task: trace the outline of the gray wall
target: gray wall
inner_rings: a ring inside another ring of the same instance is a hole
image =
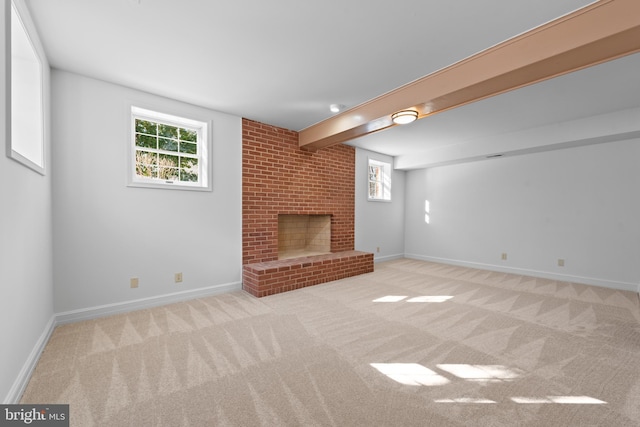
[[[405,171],[392,170],[391,201],[368,201],[368,158],[391,163],[393,168],[393,158],[385,155],[362,149],[356,148],[355,207],[355,249],[374,253],[375,261],[382,261],[402,257],[404,253],[404,217],[405,195]],[[376,248],[380,248],[379,253]]]
[[[640,140],[636,139],[434,168],[407,172],[405,252],[411,257],[563,279],[635,291],[640,278],[640,201],[638,194],[640,186]],[[430,201],[430,224],[424,222],[424,200]],[[559,258],[566,260],[564,268],[556,265]],[[501,253],[507,253],[507,261],[501,260]]]
[[[241,274],[241,118],[173,101],[138,91],[61,71],[54,71],[52,77],[54,164],[53,200],[55,311],[61,313],[221,285],[240,284]],[[151,108],[213,120],[213,192],[184,191],[127,187],[126,165],[127,161],[129,110],[131,103]],[[139,277],[139,289],[130,289],[131,277]],[[183,272],[183,283],[174,284],[174,273]]]
[[[47,174],[43,176],[5,156],[0,154],[0,197],[1,201],[0,218],[0,319],[2,343],[0,347],[0,396],[5,403],[13,403],[19,395],[21,385],[17,380],[20,373],[30,370],[29,362],[35,358],[34,345],[45,340],[53,318],[51,191],[51,166],[50,157],[46,156]],[[0,90],[0,106],[2,137],[2,148],[7,144],[5,132],[6,100],[4,83],[6,79],[4,65],[0,66],[0,80],[3,84]],[[45,154],[50,154],[49,131],[48,84],[49,75],[48,66],[45,62],[43,69],[45,80]],[[4,16],[0,16],[0,63],[11,57],[5,50],[4,36]],[[0,14],[4,14],[4,1]]]

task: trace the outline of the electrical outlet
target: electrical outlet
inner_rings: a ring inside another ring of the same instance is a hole
[[[501,258],[503,260],[507,260],[507,253],[502,253]]]
[[[139,279],[134,277],[130,279],[130,287],[133,288],[138,288],[139,283]]]
[[[558,266],[563,267],[565,266],[565,260],[563,259],[558,259]]]
[[[376,250],[378,254],[380,251],[380,247],[377,247]]]
[[[183,278],[182,273],[175,273],[174,277],[175,283],[179,283],[183,281]]]

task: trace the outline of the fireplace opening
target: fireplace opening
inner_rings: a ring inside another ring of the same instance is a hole
[[[287,259],[292,258],[326,254],[331,253],[331,215],[308,215],[278,214],[278,259]]]

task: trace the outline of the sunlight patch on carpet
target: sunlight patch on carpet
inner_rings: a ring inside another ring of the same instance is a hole
[[[437,367],[459,378],[475,382],[497,382],[512,381],[520,376],[523,372],[516,368],[510,368],[500,365],[480,365],[458,364],[438,364]]]
[[[406,296],[399,296],[389,295],[373,300],[373,302],[398,302],[403,300],[408,297]]]
[[[418,302],[435,303],[439,303],[447,301],[453,298],[453,296],[420,296],[414,297],[407,299],[409,297],[407,296],[388,295],[383,297],[375,299],[371,302],[398,302],[402,301],[406,299],[405,303],[406,302]]]
[[[424,386],[438,386],[448,384],[450,381],[446,378],[431,370],[417,363],[372,363],[370,365],[391,379],[403,385]]]
[[[439,303],[444,302],[453,298],[453,296],[418,296],[420,297],[416,297],[408,299],[407,302],[418,302]]]
[[[517,403],[542,404],[546,403],[567,404],[607,404],[607,402],[592,397],[586,396],[547,396],[539,398],[521,397],[512,397],[511,400]]]

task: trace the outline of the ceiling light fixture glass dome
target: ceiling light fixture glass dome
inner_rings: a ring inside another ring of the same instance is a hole
[[[391,115],[391,120],[392,118],[393,123],[401,125],[402,124],[406,124],[410,123],[414,121],[418,118],[418,112],[414,110],[401,110]]]

